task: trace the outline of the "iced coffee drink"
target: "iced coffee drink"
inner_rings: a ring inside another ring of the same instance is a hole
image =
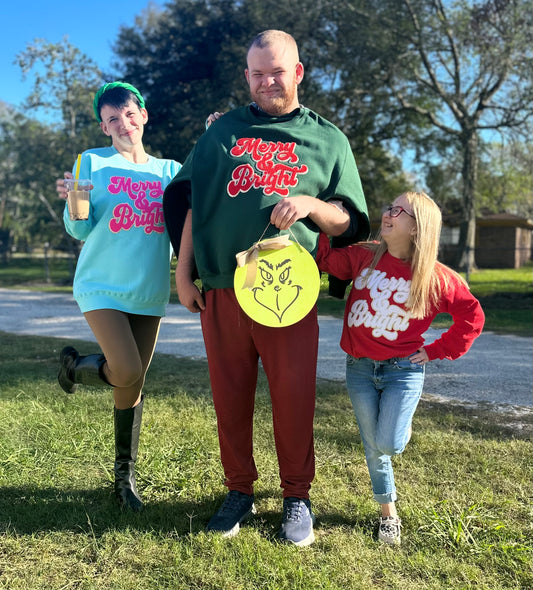
[[[69,215],[71,220],[84,220],[88,219],[89,213],[89,202],[91,181],[86,179],[66,179],[65,182],[68,193],[67,199]]]

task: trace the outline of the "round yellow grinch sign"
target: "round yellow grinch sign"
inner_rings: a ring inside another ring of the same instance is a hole
[[[234,288],[238,302],[245,313],[255,321],[269,327],[283,327],[291,325],[303,319],[313,307],[318,297],[320,286],[320,275],[314,259],[302,246],[289,240],[287,235],[258,242],[248,250],[236,255],[238,264],[234,276]]]

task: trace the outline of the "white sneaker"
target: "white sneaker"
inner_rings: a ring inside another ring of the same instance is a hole
[[[380,541],[392,545],[401,545],[401,519],[398,517],[387,516],[389,517],[381,517],[379,524],[378,537]]]

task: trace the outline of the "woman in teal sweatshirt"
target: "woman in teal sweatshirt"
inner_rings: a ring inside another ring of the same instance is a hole
[[[143,98],[137,89],[127,83],[114,82],[101,87],[94,98],[94,111],[103,133],[111,138],[112,146],[87,150],[81,156],[80,177],[91,179],[90,211],[88,220],[71,220],[66,202],[64,214],[65,228],[70,235],[84,242],[75,273],[73,294],[103,353],[82,356],[71,346],[64,347],[60,356],[59,384],[66,393],[73,393],[78,384],[112,387],[114,400],[115,461],[115,493],[121,507],[139,511],[143,505],[136,488],[135,469],[143,407],[142,389],[156,343],[161,318],[164,314],[170,291],[170,244],[163,217],[162,198],[164,189],[181,168],[177,161],[155,158],[145,152],[142,141],[143,133],[148,117]],[[66,192],[58,181],[59,196],[66,197]]]

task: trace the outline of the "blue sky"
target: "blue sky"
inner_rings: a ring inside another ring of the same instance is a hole
[[[92,58],[101,69],[105,70],[109,69],[112,56],[112,46],[115,42],[121,25],[132,26],[136,18],[149,5],[151,0],[93,0],[86,2],[59,0],[9,0],[2,3],[0,38],[0,101],[19,107],[31,91],[31,76],[23,83],[21,69],[13,63],[17,54],[25,50],[27,43],[40,38],[53,43],[60,42],[66,34],[70,43]],[[162,6],[164,1],[150,3]]]

